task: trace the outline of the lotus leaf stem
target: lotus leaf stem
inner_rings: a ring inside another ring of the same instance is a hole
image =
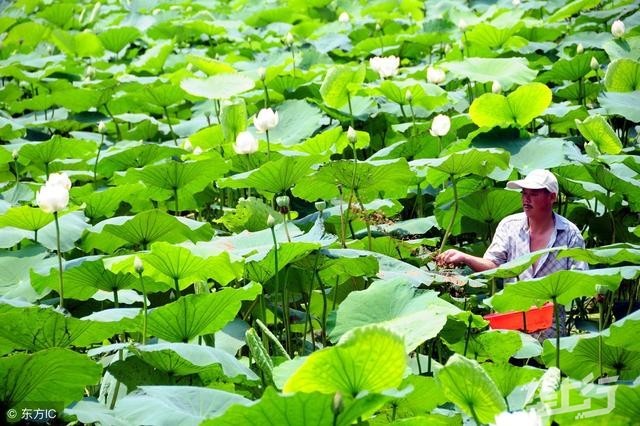
[[[265,130],[266,139],[267,143],[267,157],[269,161],[271,159],[270,154],[270,142],[269,129]]]
[[[458,196],[455,176],[452,174],[449,176],[451,177],[453,193],[454,197],[454,209],[451,218],[450,222],[446,230],[440,246],[439,251],[441,252],[446,244],[449,237],[452,229],[454,225],[457,214],[458,208]]]
[[[62,257],[60,239],[60,232],[59,223],[58,212],[53,212],[56,230],[56,241],[58,262],[59,272],[59,284],[60,308],[64,309],[64,289],[63,276]]]
[[[274,245],[274,270],[275,290],[273,298],[274,302],[274,319],[273,326],[275,331],[277,327],[277,315],[276,311],[277,307],[277,297],[279,290],[279,267],[278,250],[278,246],[275,231],[275,227],[271,227],[271,232]]]
[[[561,332],[560,327],[559,310],[557,302],[557,297],[553,296],[552,298],[554,313],[556,332],[556,367],[560,370],[560,334]]]
[[[175,146],[178,146],[177,138],[176,137],[176,133],[175,133],[172,125],[171,120],[169,116],[168,111],[166,106],[163,106],[164,113],[167,120],[168,125],[171,133],[172,134]]]
[[[147,306],[147,295],[144,284],[144,280],[141,272],[138,273],[143,295],[143,321],[142,340],[142,344],[146,346],[147,328],[147,322],[148,318],[147,317],[148,313]]]
[[[95,162],[93,169],[93,179],[94,183],[96,182],[97,178],[97,169],[101,151],[102,148],[104,143],[104,134],[101,134],[101,140],[97,150]]]
[[[471,328],[473,320],[471,313],[469,315],[468,322],[468,326],[466,332],[465,340],[464,351],[463,355],[466,357],[467,355],[468,345],[471,335]]]

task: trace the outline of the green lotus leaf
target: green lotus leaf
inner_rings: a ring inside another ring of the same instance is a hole
[[[595,295],[597,285],[607,285],[612,291],[618,287],[622,278],[630,278],[640,273],[640,268],[634,267],[619,267],[584,271],[574,270],[561,270],[544,277],[522,281],[506,286],[504,290],[493,296],[492,305],[499,313],[512,310],[527,310],[533,305],[540,306],[556,297],[558,304],[568,305],[577,297]]]
[[[280,105],[277,109],[279,117],[279,122],[277,126],[268,132],[272,142],[276,141],[288,147],[294,147],[299,143],[310,137],[319,129],[323,126],[329,124],[329,120],[321,112],[318,108],[303,100],[287,100]]]
[[[443,63],[442,67],[446,69],[455,77],[483,83],[490,83],[496,80],[500,82],[503,88],[507,89],[514,85],[520,85],[529,83],[535,78],[536,72],[528,67],[528,61],[524,58],[477,58],[468,58],[462,61]]]
[[[504,399],[508,402],[510,410],[514,411],[522,409],[529,401],[516,401],[515,398],[519,389],[523,388],[529,390],[527,385],[531,385],[537,388],[544,371],[539,369],[528,366],[519,367],[509,364],[505,364],[483,363],[482,366],[497,387]],[[519,406],[514,406],[516,402],[520,402]]]
[[[0,227],[8,226],[31,231],[39,230],[54,220],[54,216],[49,213],[45,213],[41,208],[26,206],[20,206],[18,207],[13,207],[0,216]]]
[[[607,113],[621,116],[636,123],[640,123],[640,111],[636,106],[640,100],[640,91],[635,91],[631,92],[622,93],[610,92],[604,92],[598,97],[598,101]]]
[[[65,413],[76,416],[78,420],[86,424],[97,422],[121,426],[136,424],[162,424],[166,423],[193,426],[201,424],[205,419],[219,416],[227,411],[229,407],[236,405],[240,408],[247,409],[251,401],[237,394],[215,389],[192,386],[141,386],[135,391],[118,400],[113,410],[109,410],[106,406],[98,402],[84,400],[65,410]]]
[[[110,187],[95,191],[92,185],[88,185],[84,188],[71,188],[71,197],[84,205],[84,214],[93,221],[113,216],[123,201],[130,200],[131,194],[139,194],[144,192],[145,186],[140,182],[135,184],[127,184]]]
[[[233,73],[236,71],[232,66],[224,62],[212,59],[207,57],[195,55],[188,55],[187,58],[188,62],[196,67],[205,73],[210,76],[218,74]],[[221,32],[225,30],[220,29]]]
[[[336,160],[321,167],[318,172],[301,180],[292,191],[296,196],[309,201],[336,198],[340,195],[338,185],[342,186],[343,190],[353,191],[362,203],[366,203],[382,197],[389,198],[402,198],[406,195],[409,184],[415,179],[404,158],[396,160],[381,160],[360,162],[354,167],[353,161],[345,160]]]
[[[347,426],[375,411],[393,397],[375,394],[366,394],[354,399],[347,395],[343,396],[343,411],[338,414],[335,423],[332,408],[333,396],[317,392],[309,393],[298,392],[288,395],[279,394],[272,387],[268,387],[259,401],[249,407],[238,405],[230,408],[222,415],[201,424],[211,426],[216,425],[235,426],[241,424],[284,426],[296,426],[302,423],[307,426],[327,426],[332,425]]]
[[[164,84],[164,83],[157,82],[152,85],[146,85],[138,94],[141,100],[151,104],[162,108],[166,108],[173,105],[178,104],[184,101],[186,94],[179,86],[168,83]]]
[[[624,380],[634,380],[640,373],[640,359],[635,351],[629,351],[621,347],[607,345],[607,338],[603,336],[601,358],[599,350],[600,345],[598,333],[566,336],[560,339],[560,363],[563,372],[574,379],[581,380],[591,374],[595,377],[601,376],[600,361],[602,365],[602,372],[610,376],[616,376]],[[544,341],[542,359],[548,367],[556,364],[556,350],[555,339],[548,339]]]
[[[245,273],[249,280],[264,283],[275,275],[275,252],[272,247],[267,253],[260,253],[247,258],[245,265]],[[289,264],[301,259],[320,247],[320,243],[294,242],[289,243],[282,243],[278,245],[278,265],[279,271],[283,269]]]
[[[67,31],[59,30],[55,29],[51,34],[51,39],[58,48],[69,56],[76,57],[92,57],[96,58],[102,56],[104,52],[104,48],[98,37],[90,31],[84,31],[73,34]]]
[[[83,233],[90,225],[86,223],[86,218],[82,211],[76,211],[60,216],[58,221],[60,229],[60,247],[62,252],[67,252],[71,250],[75,247],[74,243],[82,237]],[[56,235],[56,228],[54,222],[50,222],[38,231],[38,242],[50,250],[57,250]]]
[[[468,42],[480,46],[493,50],[500,49],[508,42],[511,37],[519,31],[522,26],[519,22],[515,25],[511,25],[498,28],[490,24],[481,22],[470,29],[465,35]]]
[[[606,154],[619,154],[623,147],[621,141],[607,121],[601,115],[594,115],[587,118],[583,121],[576,120],[576,126],[585,139],[595,144],[600,152]]]
[[[224,374],[231,378],[242,375],[251,380],[257,380],[258,376],[247,367],[240,363],[236,358],[224,351],[207,346],[181,343],[159,343],[151,345],[139,345],[132,347],[132,351],[145,362],[162,371],[177,375],[186,375],[198,373],[213,365],[220,365]]]
[[[496,168],[506,170],[509,166],[509,153],[502,150],[488,148],[484,149],[472,148],[460,151],[438,158],[421,159],[410,161],[411,168],[420,168],[427,167],[451,175],[463,176],[469,174],[475,174],[481,176],[486,176],[493,172]]]
[[[0,326],[0,336],[10,341],[19,349],[25,349],[33,352],[54,347],[83,347],[100,342],[123,330],[118,323],[101,322],[72,318],[50,308],[31,307],[23,308],[7,307],[6,304],[0,315],[2,322]]]
[[[250,200],[241,200],[233,211],[226,212],[222,218],[218,219],[219,223],[223,224],[226,228],[232,232],[239,233],[245,230],[252,232],[259,231],[268,228],[267,219],[270,214],[274,218],[278,217],[278,213],[260,199]]]
[[[609,92],[631,92],[640,90],[640,62],[625,58],[623,59],[619,59],[614,61],[608,66],[604,81],[605,88]]]
[[[247,128],[247,113],[246,104],[242,98],[238,98],[224,103],[220,116],[220,120],[225,142],[235,142],[237,135]]]
[[[184,289],[190,285],[196,280],[205,280],[206,259],[193,255],[189,249],[177,246],[164,242],[157,242],[151,245],[151,252],[144,256],[143,260],[153,267],[157,271],[169,278],[171,283],[172,281],[180,282],[180,289]]]
[[[121,27],[115,27],[109,28],[99,34],[98,37],[105,48],[109,51],[117,54],[118,53],[141,35],[140,31],[134,27],[129,27],[123,26]]]
[[[54,257],[47,257],[47,253],[43,246],[33,246],[13,251],[4,251],[0,253],[0,295],[12,298],[16,297],[34,302],[39,298],[32,287],[30,281],[30,272],[32,269],[43,270],[48,270],[53,267],[57,267],[57,259]]]
[[[337,282],[342,282],[349,277],[371,276],[375,276],[378,271],[378,263],[375,257],[371,256],[363,256],[354,258],[343,257],[339,258],[325,258],[318,264],[318,273],[321,280],[328,285]]]
[[[556,22],[561,21],[570,17],[582,11],[586,11],[594,8],[600,4],[599,0],[575,0],[568,3],[558,9],[548,18],[548,22]]]
[[[378,414],[377,419],[384,416],[388,419],[392,418],[394,411],[397,419],[405,419],[415,416],[427,414],[440,405],[444,404],[447,401],[437,381],[432,377],[427,377],[414,375],[410,375],[402,381],[402,388],[406,388],[410,386],[412,390],[407,396],[393,401],[389,404]],[[419,424],[428,424],[426,423],[416,423]]]
[[[467,356],[481,362],[489,360],[500,365],[504,364],[522,348],[522,341],[518,332],[501,330],[488,330],[477,334],[472,334],[469,339],[468,343],[463,339],[457,342],[453,342],[446,344],[450,349],[460,354],[464,354],[466,345]]]
[[[577,248],[572,248],[561,251],[556,257],[561,258],[570,257],[579,261],[584,261],[593,264],[614,264],[628,262],[636,264],[640,263],[640,246],[632,244],[616,244],[608,246],[603,246],[589,249]]]
[[[327,72],[320,88],[320,94],[325,104],[332,108],[339,109],[347,104],[350,93],[352,93],[363,84],[365,78],[366,70],[365,66],[361,65],[354,69],[353,67],[341,65],[330,67]]]
[[[521,194],[512,191],[496,189],[484,190],[475,192],[465,197],[461,200],[459,208],[461,215],[482,223],[490,225],[496,224],[505,217],[510,214],[517,212],[522,207]]]
[[[228,99],[234,96],[247,91],[253,89],[255,84],[253,80],[243,75],[237,74],[218,74],[204,79],[188,78],[181,81],[180,86],[184,91],[194,96],[209,99]]]
[[[72,4],[53,4],[46,7],[37,14],[40,17],[45,19],[56,26],[62,28],[68,29],[72,22],[74,13],[75,6]]]
[[[510,278],[518,276],[536,262],[541,257],[550,253],[559,252],[561,248],[553,247],[539,250],[517,258],[498,266],[497,268],[492,269],[472,274],[471,277],[484,276],[498,278]]]
[[[476,361],[470,360],[458,354],[453,354],[446,363],[445,367],[438,371],[436,378],[444,392],[445,396],[459,407],[468,415],[476,418],[483,423],[492,423],[496,415],[507,409],[505,402],[497,386],[489,376]]]
[[[25,402],[39,402],[50,401],[54,404],[61,404],[57,409],[61,410],[66,405],[81,398],[86,386],[98,384],[101,374],[101,366],[84,355],[62,348],[51,348],[32,354],[15,354],[9,357],[0,358],[0,398],[9,408]]]
[[[289,189],[299,181],[304,176],[312,172],[311,168],[317,161],[317,157],[290,157],[286,156],[277,160],[268,162],[264,164],[258,169],[243,173],[237,174],[227,178],[218,179],[216,183],[221,188],[253,188],[273,194],[283,193]],[[319,199],[316,196],[314,200]]]
[[[17,48],[25,49],[22,51],[31,51],[43,39],[49,36],[51,30],[43,25],[32,21],[25,22],[22,22],[14,26],[9,30],[7,35],[3,42],[6,49]]]
[[[28,160],[44,171],[50,164],[56,160],[71,158],[87,158],[95,154],[96,146],[95,142],[73,139],[63,138],[59,136],[55,136],[47,141],[23,145],[20,151],[20,157]]]
[[[621,385],[616,389],[615,406],[611,414],[617,416],[621,416],[623,421],[631,421],[640,417],[640,407],[637,403],[640,397],[640,386],[627,386]]]
[[[613,323],[608,330],[609,336],[605,342],[609,345],[619,347],[629,351],[640,352],[640,341],[636,340],[634,337],[640,329],[640,310],[638,310]]]
[[[138,168],[155,163],[159,160],[176,156],[184,152],[181,148],[165,146],[151,143],[140,144],[139,142],[119,142],[119,143],[102,152],[97,171],[101,176],[111,177],[115,171],[124,171],[130,168]]]
[[[167,59],[175,47],[173,41],[163,41],[146,50],[143,54],[132,60],[130,64],[130,70],[136,72],[147,72],[154,75],[160,72],[164,66]]]
[[[524,127],[528,124],[535,118],[544,113],[551,103],[552,97],[552,92],[547,86],[541,83],[531,83],[519,87],[514,91],[506,96],[490,93],[486,93],[475,99],[469,109],[469,113],[474,123],[481,127],[507,126],[511,125]]]
[[[384,329],[377,327],[369,327],[355,330],[350,337],[336,346],[323,349],[313,353],[305,361],[287,381],[284,386],[283,391],[287,393],[294,392],[317,392],[333,394],[339,392],[344,395],[356,396],[361,392],[379,393],[389,389],[395,389],[401,384],[406,364],[404,345],[400,337]]]
[[[439,298],[437,292],[431,291],[422,292],[415,289],[407,280],[396,278],[389,280],[374,281],[366,290],[350,293],[337,309],[334,328],[330,331],[329,336],[332,341],[338,341],[345,333],[348,337],[352,332],[356,332],[359,327],[373,325],[390,331],[404,338],[405,350],[408,353],[425,341],[434,337],[441,331],[447,321],[447,316],[461,312],[458,308]]]
[[[577,81],[585,76],[592,71],[590,66],[591,58],[594,57],[590,54],[579,54],[572,58],[568,59],[561,59],[553,64],[550,70],[542,75],[538,81],[545,82],[545,83],[551,81],[559,83],[566,81]]]
[[[172,342],[187,342],[200,335],[213,333],[221,329],[236,316],[243,300],[254,300],[263,288],[257,284],[253,284],[237,289],[226,288],[213,294],[195,294],[184,296],[171,303],[152,310],[149,314],[148,330],[150,335]]]

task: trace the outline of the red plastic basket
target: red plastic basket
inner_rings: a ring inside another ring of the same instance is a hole
[[[550,302],[539,308],[535,307],[527,311],[520,311],[505,313],[495,313],[484,316],[485,319],[488,320],[491,328],[496,329],[518,330],[529,333],[549,328],[553,323],[553,303]]]

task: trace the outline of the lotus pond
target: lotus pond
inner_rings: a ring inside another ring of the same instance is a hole
[[[0,2],[0,413],[7,422],[182,425],[519,424],[631,424],[640,420],[640,313],[637,309],[640,272],[640,9],[637,1],[419,1],[415,0],[163,1],[140,0],[72,1],[17,0]],[[581,229],[587,248],[555,249],[558,254],[590,263],[589,271],[562,271],[502,288],[502,279],[517,276],[546,252],[540,251],[481,274],[436,266],[433,255],[450,246],[481,256],[501,219],[521,210],[521,194],[505,189],[505,182],[539,168],[552,169],[562,188],[556,209]],[[517,330],[491,330],[484,315],[539,307],[552,300],[566,307],[570,336],[539,341]]]

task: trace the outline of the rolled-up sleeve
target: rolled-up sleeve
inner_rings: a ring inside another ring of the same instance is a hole
[[[497,265],[505,264],[509,259],[509,235],[508,226],[505,219],[498,224],[492,241],[483,256],[483,258],[491,261]]]

